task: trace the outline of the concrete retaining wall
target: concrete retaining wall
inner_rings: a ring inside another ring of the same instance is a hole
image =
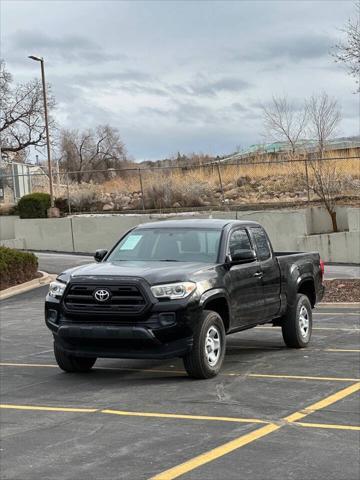
[[[307,223],[306,212],[303,210],[289,210],[287,211],[260,211],[248,213],[249,212],[238,212],[238,219],[243,220],[250,220],[259,222],[266,230],[269,236],[275,250],[297,250],[297,237],[304,235],[307,231]]]
[[[349,231],[352,232],[356,232],[354,231],[360,232],[360,209],[358,208],[349,208],[348,211],[348,223]]]
[[[139,214],[140,215],[79,216],[56,219],[20,219],[15,222],[15,238],[24,238],[25,248],[35,250],[48,250],[70,252],[92,253],[98,248],[109,248],[129,229],[143,223],[174,218],[167,216]],[[305,210],[292,211],[240,212],[219,212],[183,215],[175,218],[222,218],[252,220],[257,221],[265,227],[276,250],[295,250],[297,246],[297,237],[306,234],[307,219]]]
[[[360,237],[359,232],[341,232],[337,233],[325,234],[320,235],[304,236],[298,238],[298,250],[303,251],[318,251],[322,259],[326,262],[353,263],[360,263]]]
[[[122,216],[114,215],[113,216],[83,217],[75,217],[71,219],[72,223],[74,240],[74,251],[79,252],[93,252],[99,248],[103,248],[108,249],[113,246],[126,231],[140,224],[156,220],[151,218],[150,215],[146,215],[130,216],[126,215]]]
[[[351,231],[334,234],[325,234],[313,235],[321,231],[331,230],[331,219],[323,208],[314,207],[309,209],[235,212],[207,212],[176,215],[151,215],[147,214],[131,215],[99,215],[77,216],[58,219],[27,219],[22,220],[15,217],[0,217],[0,222],[4,219],[12,219],[3,223],[6,227],[0,239],[10,241],[9,238],[15,239],[21,247],[14,247],[35,250],[46,250],[68,252],[92,253],[98,248],[109,248],[129,229],[142,223],[173,218],[222,218],[250,220],[257,221],[265,227],[276,250],[300,250],[307,251],[316,250],[320,252],[325,261],[359,263],[359,236],[360,222],[359,209],[342,207],[338,211],[338,219],[341,226],[348,226]],[[5,239],[3,235],[9,237]]]
[[[307,235],[329,233],[333,231],[331,218],[329,214],[325,208],[316,206],[317,207],[310,207],[306,209],[307,223]],[[336,209],[338,229],[341,231],[349,230],[348,215],[349,207],[342,206],[338,206]]]
[[[15,221],[20,217],[16,216],[0,216],[0,241],[4,240],[13,239],[15,238]]]
[[[20,219],[15,222],[15,238],[23,238],[25,243],[25,248],[33,250],[48,250],[70,252],[74,251],[71,229],[70,219],[66,218],[54,219]]]
[[[13,238],[15,239],[0,240],[0,245],[9,248],[17,249],[21,250],[26,249],[25,244],[25,240],[22,238]]]

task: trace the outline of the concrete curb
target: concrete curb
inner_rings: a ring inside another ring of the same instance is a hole
[[[318,304],[317,304],[316,308],[320,308],[337,307],[339,308],[356,307],[360,308],[360,302],[323,302]]]
[[[31,290],[48,284],[58,276],[55,274],[49,274],[46,272],[39,271],[42,275],[42,277],[11,287],[0,292],[0,301],[11,297]]]

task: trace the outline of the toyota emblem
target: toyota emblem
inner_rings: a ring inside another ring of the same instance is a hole
[[[110,291],[106,289],[96,289],[94,293],[94,298],[99,302],[106,302],[110,297]]]

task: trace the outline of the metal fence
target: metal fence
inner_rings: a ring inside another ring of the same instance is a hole
[[[251,208],[266,206],[300,205],[319,200],[319,186],[325,190],[325,194],[350,198],[359,198],[360,176],[360,156],[327,158],[321,159],[308,156],[307,158],[240,162],[213,162],[205,164],[186,166],[172,166],[148,168],[137,168],[59,172],[53,173],[54,192],[57,204],[64,214],[92,212],[99,213],[153,211],[178,211],[192,209],[220,209]],[[2,203],[13,203],[16,198],[16,186],[21,178],[29,187],[32,192],[49,192],[49,179],[45,172],[15,174],[2,168],[0,174],[0,188],[3,192]]]

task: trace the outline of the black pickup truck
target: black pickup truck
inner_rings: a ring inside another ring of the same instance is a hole
[[[60,274],[50,286],[45,305],[45,320],[54,337],[54,352],[59,367],[67,372],[83,372],[91,369],[98,357],[115,358],[164,358],[182,357],[188,374],[196,378],[211,378],[219,372],[225,356],[226,335],[267,323],[281,326],[284,341],[288,347],[299,348],[308,346],[312,331],[312,309],[323,296],[323,263],[317,253],[274,252],[265,230],[257,222],[195,219],[163,221],[140,225],[125,234],[110,251],[98,250],[95,254],[96,263],[70,269]]]

